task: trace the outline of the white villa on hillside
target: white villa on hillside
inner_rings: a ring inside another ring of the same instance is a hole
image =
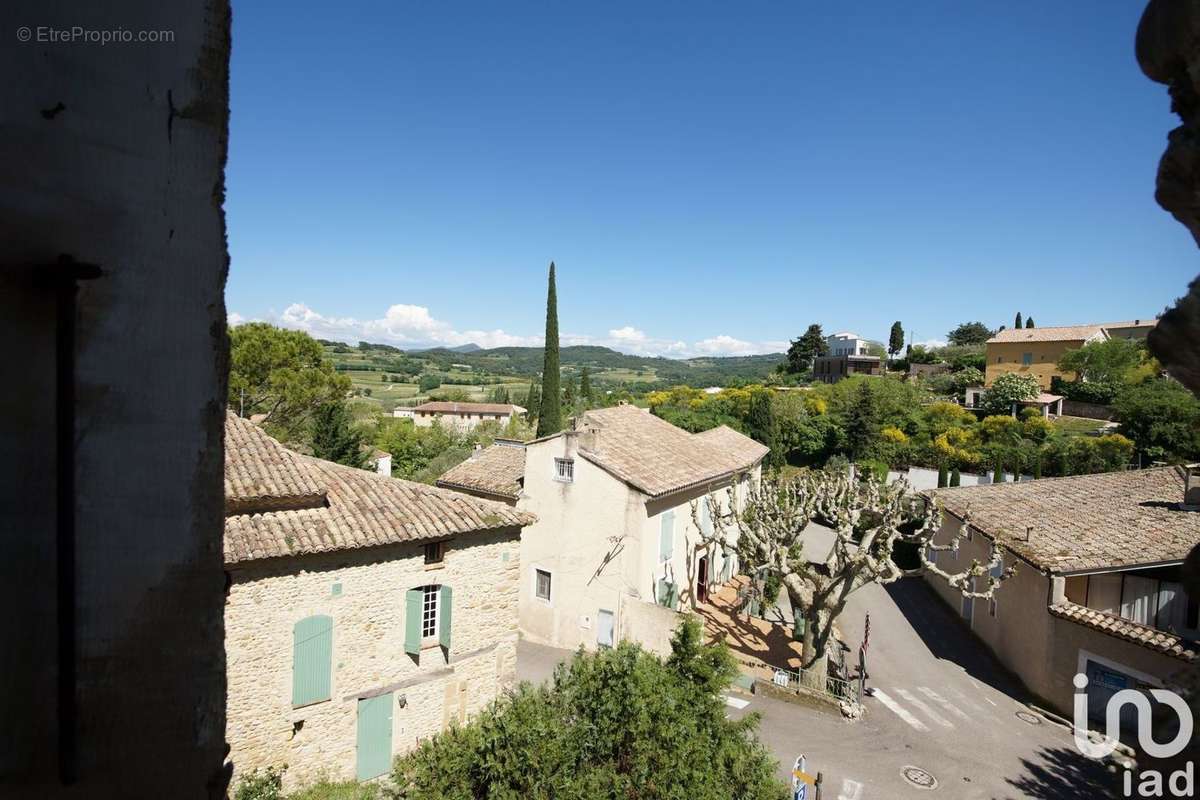
[[[705,601],[708,592],[737,572],[737,555],[701,547],[691,503],[713,492],[723,501],[730,485],[744,498],[746,482],[759,480],[767,447],[725,426],[693,435],[635,406],[623,405],[586,412],[574,421],[573,429],[526,444],[523,461],[515,459],[511,442],[498,445],[443,475],[438,485],[515,502],[518,509],[531,512],[540,520],[523,531],[521,547],[520,625],[524,636],[536,642],[567,648],[607,646],[626,638],[663,652],[679,616],[675,610],[695,599]],[[707,507],[699,504],[701,526],[707,525]]]
[[[526,413],[526,409],[514,404],[431,401],[412,408],[397,407],[393,411],[393,416],[399,418],[411,418],[416,426],[425,427],[433,426],[435,420],[447,427],[452,427],[464,432],[472,429],[483,421],[495,421],[502,425],[507,425],[515,415]]]

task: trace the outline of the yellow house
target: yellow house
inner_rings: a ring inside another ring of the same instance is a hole
[[[1105,325],[1088,325],[1036,328],[1018,328],[1002,330],[986,342],[985,385],[990,386],[998,376],[1007,373],[1027,374],[1035,376],[1043,390],[1049,390],[1053,376],[1060,376],[1067,380],[1075,380],[1075,373],[1065,374],[1056,366],[1059,359],[1067,351],[1081,348],[1085,344],[1110,338]]]

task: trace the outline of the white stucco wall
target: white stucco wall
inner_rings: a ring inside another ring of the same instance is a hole
[[[403,753],[450,723],[478,712],[515,680],[519,554],[519,534],[515,529],[451,539],[442,566],[426,567],[420,543],[289,559],[276,559],[230,570],[233,578],[226,608],[226,648],[229,672],[227,737],[236,774],[257,767],[287,764],[286,785],[290,789],[326,775],[334,779],[355,778],[358,698],[387,691],[393,692],[393,754]],[[295,622],[318,613],[333,617],[331,699],[298,708],[292,708],[292,638]],[[426,584],[449,585],[453,588],[451,646],[448,654],[432,639],[416,659],[405,652],[405,593]]]

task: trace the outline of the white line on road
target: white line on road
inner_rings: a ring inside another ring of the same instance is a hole
[[[904,689],[898,688],[893,688],[902,698],[922,712],[936,723],[947,728],[954,728],[953,723],[938,714],[928,705],[911,693]]]
[[[729,696],[724,696],[725,703],[732,707],[740,710],[745,708],[749,705],[749,701],[747,700],[736,698]]]
[[[965,712],[930,688],[928,687],[918,687],[919,691],[947,710],[965,720],[971,719]]]
[[[978,712],[985,712],[984,708],[976,703],[963,692],[956,688],[951,687],[951,689],[968,708]]]
[[[913,728],[919,731],[929,731],[928,727],[910,712],[886,694],[883,690],[876,688],[871,695]]]
[[[838,800],[861,800],[862,797],[863,785],[856,781],[844,778],[842,790],[838,797]]]

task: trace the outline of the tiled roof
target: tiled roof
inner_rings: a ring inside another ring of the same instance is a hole
[[[1150,318],[1148,319],[1134,320],[1119,322],[1114,322],[1102,323],[1102,327],[1109,329],[1136,328],[1137,327],[1156,327],[1159,321],[1158,318]]]
[[[519,494],[525,467],[525,451],[523,445],[493,444],[444,473],[437,481],[437,485],[448,488],[462,488],[516,500]]]
[[[768,448],[731,429],[709,435],[689,433],[644,410],[631,405],[618,406],[585,412],[578,422],[577,429],[584,432],[595,431],[595,437],[581,439],[579,454],[650,496],[656,497],[692,486],[726,478],[735,473],[750,469],[767,454]]]
[[[1099,323],[1083,325],[1052,327],[1020,328],[1011,328],[1000,331],[987,341],[990,343],[1043,342],[1056,341],[1084,341],[1101,332],[1105,327]]]
[[[1067,601],[1058,605],[1050,606],[1049,610],[1052,615],[1098,630],[1113,636],[1174,657],[1187,662],[1196,661],[1197,655],[1196,644],[1169,633],[1106,613]]]
[[[1183,560],[1193,546],[1200,542],[1200,512],[1179,510],[1184,494],[1184,474],[1179,467],[1160,467],[1147,469],[935,490],[931,492],[947,511],[961,518],[969,509],[972,527],[992,537],[1003,537],[1005,546],[1036,566],[1058,573],[1115,568]],[[1027,527],[1033,527],[1026,542]]]
[[[224,540],[225,563],[230,564],[252,560],[368,547],[533,524],[536,517],[503,504],[421,484],[392,478],[293,453],[248,421],[229,414],[226,423],[226,514]]]
[[[454,402],[440,401],[431,401],[414,407],[413,411],[433,413],[468,414],[497,414],[506,415],[514,412],[523,413],[525,409],[511,404]]]

